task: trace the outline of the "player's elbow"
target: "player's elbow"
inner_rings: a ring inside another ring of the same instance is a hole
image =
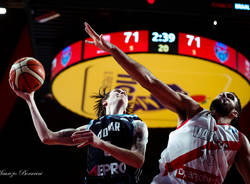
[[[139,161],[136,167],[138,169],[142,168],[142,167],[144,163],[144,161],[140,161],[140,163]]]
[[[144,159],[145,161],[144,156],[140,156],[135,163],[134,167],[138,169],[142,168],[143,164],[144,164]]]
[[[52,142],[50,138],[47,136],[45,136],[41,138],[40,139],[42,143],[47,145],[51,145],[51,141]]]
[[[43,135],[45,136],[40,137],[41,142],[44,144],[49,145],[53,145],[54,142],[52,136],[48,135]]]

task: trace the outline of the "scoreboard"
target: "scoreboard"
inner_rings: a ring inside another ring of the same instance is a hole
[[[117,46],[126,53],[151,53],[174,54],[190,56],[204,59],[210,61],[218,63],[228,67],[240,73],[250,81],[250,75],[249,62],[245,56],[238,52],[234,49],[222,43],[200,36],[185,33],[167,32],[159,32],[144,30],[136,30],[134,31],[129,31],[110,33],[104,34],[104,39],[112,43]],[[58,54],[54,61],[53,67],[56,61],[61,60],[61,56],[67,61],[69,51],[71,48],[71,53],[73,58],[68,63],[61,64],[61,67],[52,68],[52,78],[61,70],[72,63],[97,57],[109,55],[109,53],[101,50],[94,46],[81,41],[79,41],[67,47]],[[91,40],[91,38],[87,38],[86,40]]]
[[[130,31],[115,32],[103,34],[104,39],[114,44],[131,57],[149,69],[158,78],[169,85],[174,90],[183,90],[203,107],[208,110],[211,102],[221,91],[231,91],[236,93],[241,100],[243,108],[249,102],[250,96],[250,89],[249,85],[250,77],[250,65],[249,61],[245,56],[229,46],[223,43],[204,37],[187,33],[175,32],[161,32],[146,30],[134,30]],[[96,118],[93,108],[94,101],[90,97],[102,87],[117,88],[125,88],[128,92],[129,102],[133,104],[133,111],[147,123],[148,127],[176,127],[177,115],[168,110],[154,97],[134,80],[117,64],[109,53],[102,50],[93,45],[86,43],[85,40],[92,41],[91,37],[84,40],[76,42],[68,46],[58,53],[52,63],[51,75],[52,85],[52,92],[58,102],[65,107],[76,113],[91,119]]]

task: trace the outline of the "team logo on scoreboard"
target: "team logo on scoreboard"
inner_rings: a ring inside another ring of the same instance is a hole
[[[69,46],[67,47],[64,49],[63,49],[62,53],[61,62],[63,66],[66,66],[68,62],[69,62],[72,55],[71,47]]]
[[[222,64],[223,63],[228,60],[229,54],[228,49],[226,45],[222,43],[218,42],[216,42],[216,44],[214,48],[216,56]]]

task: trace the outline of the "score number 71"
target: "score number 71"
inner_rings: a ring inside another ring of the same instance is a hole
[[[200,48],[200,37],[196,37],[193,35],[186,35],[186,37],[188,40],[188,41],[187,45],[190,46],[192,45],[193,41],[195,41],[197,49],[198,48]]]
[[[135,32],[125,32],[123,33],[125,37],[125,43],[128,43],[131,37],[135,38],[134,39],[134,42],[137,43],[138,43],[139,39],[139,32],[137,31]]]

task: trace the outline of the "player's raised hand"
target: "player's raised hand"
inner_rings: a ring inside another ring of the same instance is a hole
[[[103,50],[107,52],[111,52],[111,51],[115,46],[109,42],[104,39],[102,34],[100,35],[97,34],[91,27],[87,22],[84,23],[85,27],[85,30],[88,34],[93,40],[94,41],[87,41],[86,39],[86,43],[88,43],[94,45]]]

